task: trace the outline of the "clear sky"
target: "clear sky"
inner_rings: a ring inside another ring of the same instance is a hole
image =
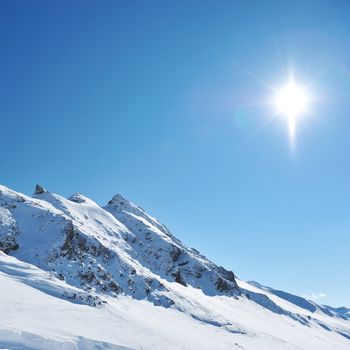
[[[232,270],[240,277],[303,295],[327,294],[318,302],[350,306],[350,154],[350,1],[342,1],[246,1],[4,1],[0,1],[0,126],[0,183],[30,195],[38,182],[51,191],[66,195],[79,191],[103,204],[118,192],[140,205],[163,222],[184,242],[202,251],[207,257]],[[284,85],[292,68],[297,80],[309,86],[313,96],[310,113],[299,122],[294,150],[290,147],[286,123],[267,102],[271,99],[271,86]]]

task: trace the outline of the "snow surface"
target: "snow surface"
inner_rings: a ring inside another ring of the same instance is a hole
[[[0,349],[153,349],[219,349],[282,350],[286,349],[321,350],[350,350],[350,324],[349,309],[319,305],[306,299],[253,282],[246,282],[236,279],[233,273],[215,265],[195,250],[187,247],[173,236],[167,228],[136,205],[117,195],[103,208],[81,194],[75,194],[68,199],[45,191],[29,197],[0,185]]]

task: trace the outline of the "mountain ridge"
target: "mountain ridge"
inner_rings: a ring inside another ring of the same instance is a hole
[[[80,194],[74,194],[68,199],[48,191],[38,184],[32,198],[0,186],[0,201],[3,209],[7,210],[7,220],[13,222],[14,228],[12,234],[7,233],[4,239],[0,240],[8,253],[12,249],[15,256],[19,254],[23,260],[32,263],[40,256],[41,267],[46,264],[45,269],[51,270],[74,284],[74,280],[80,280],[82,287],[118,294],[122,292],[140,298],[148,297],[157,303],[157,297],[151,294],[166,290],[162,280],[179,283],[185,286],[190,285],[212,295],[221,293],[233,295],[239,292],[233,272],[217,266],[195,251],[187,247],[174,237],[167,228],[137,206],[120,195],[115,195],[105,207],[101,207],[90,199]],[[39,249],[26,239],[37,240],[43,245],[43,237],[51,235],[50,242],[44,242],[45,246]],[[60,266],[69,264],[76,269],[75,275]],[[29,209],[31,217],[22,222],[23,217]],[[166,300],[162,297],[162,305],[171,304],[172,300]],[[109,268],[113,259],[113,270]],[[20,253],[23,248],[27,254]]]
[[[0,252],[0,275],[9,286],[15,283],[25,284],[55,299],[60,299],[79,308],[86,306],[100,311],[92,312],[97,318],[107,310],[114,315],[119,306],[133,305],[136,310],[143,310],[143,302],[153,305],[146,310],[162,317],[168,317],[168,309],[175,321],[181,319],[180,314],[190,318],[189,322],[195,330],[201,324],[215,338],[214,333],[218,331],[223,338],[222,349],[237,348],[254,349],[258,346],[265,349],[300,349],[301,344],[309,344],[302,349],[346,349],[350,339],[350,324],[349,309],[343,307],[337,308],[321,305],[301,297],[265,286],[257,282],[245,282],[237,278],[234,273],[210,261],[193,248],[189,248],[174,236],[167,227],[138,206],[117,194],[103,207],[80,193],[73,194],[68,199],[48,191],[38,184],[32,197],[0,185]],[[143,348],[121,337],[116,344],[135,349]],[[150,341],[148,349],[157,349],[156,344],[143,335],[142,342]],[[180,349],[181,343],[176,342],[168,349]],[[286,329],[278,336],[272,330],[276,328]],[[295,340],[287,331],[291,326],[294,330]],[[89,339],[88,335],[77,330],[79,336]],[[198,348],[198,341],[193,340],[193,349]],[[113,339],[101,337],[107,344]],[[158,334],[162,325],[152,331]],[[164,328],[167,340],[171,337]],[[322,339],[321,345],[314,337]],[[0,319],[0,346],[1,342],[1,323]],[[90,339],[81,342],[90,343]],[[306,334],[306,341],[301,334]],[[258,323],[262,318],[264,324]]]

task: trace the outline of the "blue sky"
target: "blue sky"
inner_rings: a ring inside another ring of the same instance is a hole
[[[350,306],[350,283],[348,277],[350,237],[349,199],[350,195],[349,135],[350,131],[350,1],[344,1],[87,1],[1,1],[0,6],[0,57],[1,183],[22,192],[32,193],[35,183],[41,183],[51,191],[66,195],[79,191],[103,204],[117,191],[140,205],[162,221],[184,242],[200,250],[214,261],[232,269],[238,276],[299,294],[323,293],[328,295],[319,302]],[[271,98],[270,86],[279,86],[286,81],[291,68],[297,80],[309,86],[313,97],[310,113],[300,122],[294,152],[290,148],[285,120],[275,116],[275,111],[267,103]]]

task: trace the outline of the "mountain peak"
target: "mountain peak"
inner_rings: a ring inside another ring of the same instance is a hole
[[[47,192],[45,188],[44,188],[39,184],[37,184],[35,188],[34,196],[35,195],[39,195],[44,193]]]
[[[108,203],[108,205],[118,207],[126,207],[130,205],[130,201],[129,201],[121,195],[122,194],[116,193]]]

